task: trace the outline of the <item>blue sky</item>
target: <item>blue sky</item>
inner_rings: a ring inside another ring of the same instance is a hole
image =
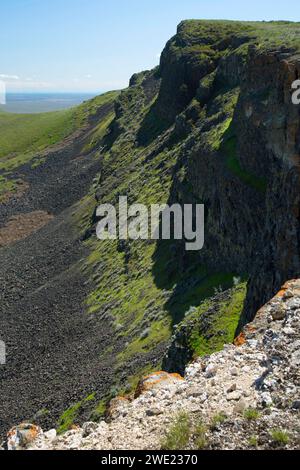
[[[159,55],[168,39],[176,32],[176,25],[183,19],[196,18],[211,19],[264,20],[280,19],[300,21],[299,0],[284,1],[254,0],[248,2],[231,0],[0,0],[0,42],[1,46],[0,65],[0,80],[6,81],[8,91],[77,91],[97,92],[125,87],[131,75],[138,71],[151,68],[159,63]]]

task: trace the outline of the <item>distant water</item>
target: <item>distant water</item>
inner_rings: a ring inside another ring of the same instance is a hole
[[[67,109],[80,104],[85,101],[93,98],[95,94],[60,93],[29,93],[19,94],[8,93],[6,97],[7,104],[0,106],[0,109],[14,113],[37,113],[54,111],[63,109]]]

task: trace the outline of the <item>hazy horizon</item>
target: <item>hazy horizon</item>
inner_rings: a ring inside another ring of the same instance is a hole
[[[22,114],[30,114],[57,111],[71,108],[77,106],[86,101],[102,94],[102,93],[69,92],[61,91],[63,92],[48,92],[40,91],[30,92],[28,91],[24,92],[18,91],[20,92],[7,93],[6,98],[6,104],[0,106],[0,109],[9,113]]]

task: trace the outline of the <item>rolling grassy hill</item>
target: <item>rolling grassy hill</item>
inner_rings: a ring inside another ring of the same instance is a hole
[[[57,144],[75,132],[82,129],[92,120],[100,106],[104,105],[117,96],[118,92],[110,92],[83,103],[82,105],[71,109],[39,114],[16,114],[0,111],[0,198],[6,191],[15,191],[18,187],[17,181],[13,178],[10,178],[12,171],[28,162],[56,144]]]

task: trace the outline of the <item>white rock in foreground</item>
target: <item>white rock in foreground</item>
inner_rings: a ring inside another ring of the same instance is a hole
[[[258,313],[254,322],[246,326],[243,332],[236,340],[234,345],[226,345],[223,351],[213,354],[209,357],[198,359],[187,367],[184,379],[164,372],[155,373],[141,381],[134,400],[123,398],[115,399],[111,404],[109,412],[109,422],[87,423],[81,428],[69,431],[58,438],[53,430],[47,433],[32,425],[22,425],[9,432],[8,447],[12,449],[56,449],[60,450],[77,449],[116,450],[153,450],[160,449],[162,440],[179,412],[187,412],[193,421],[207,423],[206,438],[208,448],[217,449],[268,448],[281,444],[287,448],[298,448],[300,443],[299,428],[299,390],[300,378],[299,373],[300,339],[299,325],[300,319],[300,279],[287,283],[275,298],[263,307]],[[274,430],[282,430],[283,436],[288,429],[289,442],[276,444],[276,435]],[[250,412],[248,418],[243,415],[247,409],[258,409],[261,415],[252,420]],[[215,419],[221,414],[227,417],[224,423]],[[208,427],[212,420],[215,424]]]

